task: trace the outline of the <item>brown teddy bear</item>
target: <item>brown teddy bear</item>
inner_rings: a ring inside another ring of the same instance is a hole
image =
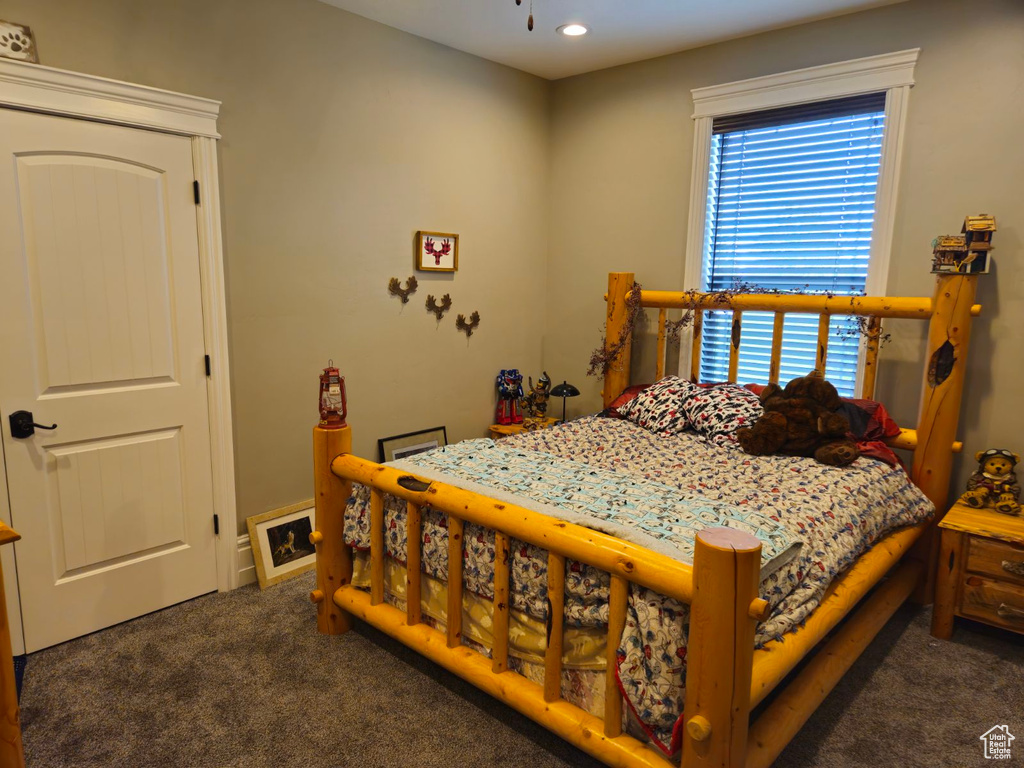
[[[980,464],[967,483],[968,490],[960,497],[960,503],[976,508],[991,506],[997,511],[1009,515],[1020,515],[1021,507],[1018,500],[1021,490],[1014,468],[1020,460],[1020,456],[1004,448],[976,452],[975,460]]]
[[[736,435],[743,450],[752,455],[778,454],[811,457],[824,464],[835,466],[849,466],[860,454],[856,444],[846,436],[850,429],[848,418],[836,412],[842,402],[835,387],[814,370],[810,375],[793,379],[783,389],[775,384],[769,384],[759,397],[765,411],[752,426],[737,430]]]

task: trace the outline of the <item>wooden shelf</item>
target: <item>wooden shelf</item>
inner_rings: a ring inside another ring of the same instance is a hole
[[[553,426],[559,423],[559,419],[548,417],[532,422],[539,425],[532,428],[528,428],[528,422],[517,424],[502,425],[494,424],[489,427],[489,436],[495,440],[512,435],[528,431],[535,431]]]

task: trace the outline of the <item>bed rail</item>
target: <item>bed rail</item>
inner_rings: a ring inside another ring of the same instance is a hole
[[[838,295],[815,295],[776,293],[765,294],[741,293],[729,295],[691,291],[677,292],[653,290],[641,290],[641,306],[649,308],[756,311],[835,315],[852,315],[929,320],[934,311],[934,299],[927,297],[885,297]],[[979,316],[982,306],[975,304],[971,306],[971,316]]]
[[[693,596],[693,568],[661,554],[606,534],[447,484],[419,478],[409,473],[348,454],[335,457],[330,466],[332,473],[342,479],[370,487],[375,500],[383,494],[393,495],[419,507],[429,506],[462,523],[469,522],[536,546],[562,557],[582,562],[688,604]],[[383,508],[373,501],[372,537],[378,529],[383,530]],[[371,560],[375,540],[371,537]],[[383,547],[382,534],[378,546]]]

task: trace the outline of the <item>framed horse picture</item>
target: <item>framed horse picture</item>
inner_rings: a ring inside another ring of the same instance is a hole
[[[447,272],[455,272],[458,268],[458,250],[459,234],[419,231],[416,236],[416,269],[424,271]]]
[[[251,517],[246,520],[258,581],[262,589],[313,569],[315,565],[315,548],[308,538],[315,528],[314,504],[311,500]]]

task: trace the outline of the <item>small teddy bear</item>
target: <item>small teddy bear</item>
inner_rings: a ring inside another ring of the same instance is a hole
[[[976,508],[992,507],[998,512],[1009,515],[1018,515],[1022,512],[1019,500],[1021,488],[1016,476],[1015,467],[1020,460],[1020,456],[1006,449],[991,449],[977,452],[974,458],[980,465],[967,482],[967,490],[959,499],[960,503]]]
[[[855,443],[846,436],[850,428],[848,419],[836,411],[842,403],[836,388],[815,370],[810,375],[793,379],[783,389],[771,383],[763,391],[760,397],[764,412],[753,425],[736,430],[737,439],[744,451],[753,455],[777,454],[812,457],[821,463],[839,467],[848,465],[858,458],[859,452]]]

